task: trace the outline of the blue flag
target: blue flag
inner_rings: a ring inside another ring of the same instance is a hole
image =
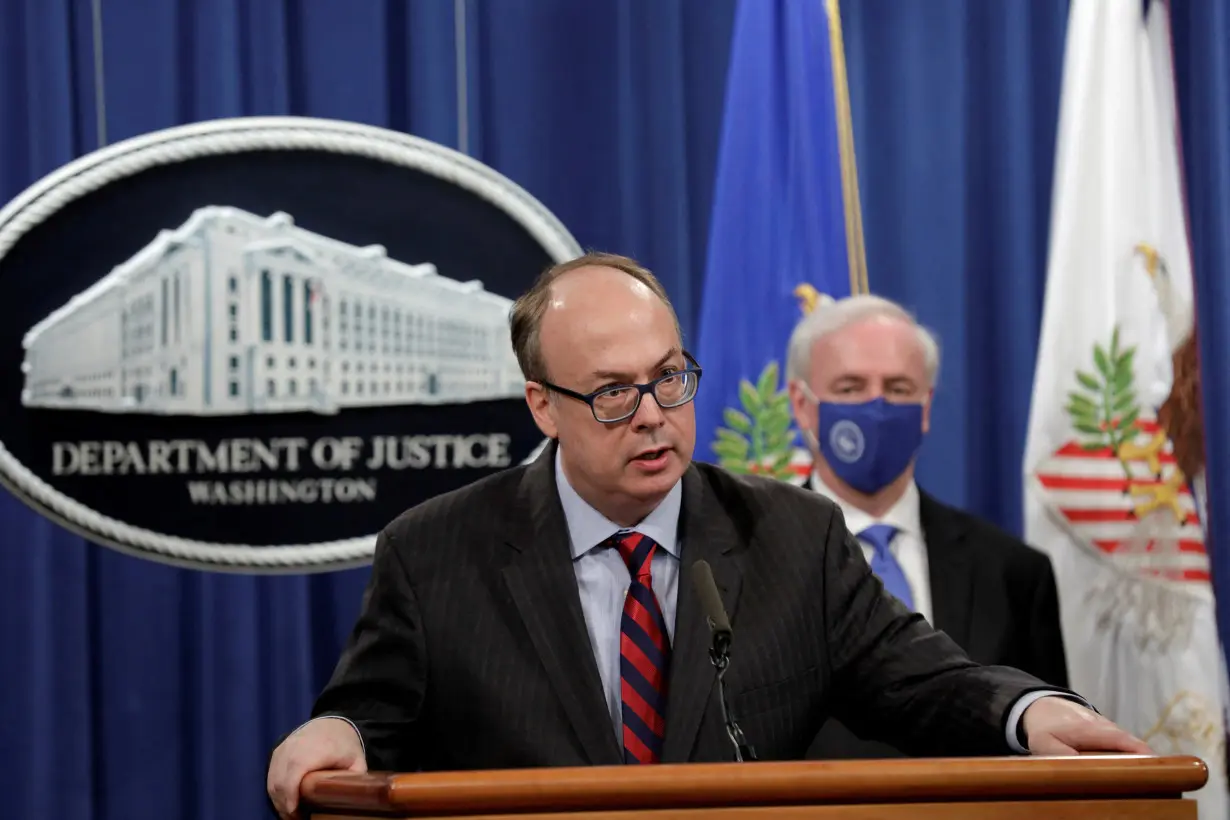
[[[851,136],[841,57],[840,24],[832,1],[742,0],[735,19],[696,354],[704,373],[697,399],[697,461],[717,461],[740,473],[768,465],[781,478],[791,477],[790,463],[797,443],[782,382],[788,340],[795,324],[821,295],[840,298],[867,287],[860,283],[863,256]],[[843,141],[847,148],[846,183],[843,189]]]

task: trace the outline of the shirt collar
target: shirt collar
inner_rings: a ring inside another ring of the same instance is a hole
[[[570,537],[573,559],[578,558],[604,542],[623,528],[608,519],[582,498],[569,483],[562,467],[560,453],[558,447],[555,458],[555,472],[556,482]],[[644,519],[632,529],[654,541],[673,556],[679,558],[679,546],[677,536],[682,497],[682,481],[678,481],[659,505]]]
[[[856,536],[868,527],[878,523],[884,523],[894,526],[898,532],[911,535],[920,540],[923,538],[920,516],[920,496],[916,482],[911,481],[900,499],[880,518],[876,518],[840,498],[813,472],[811,479],[812,486],[818,492],[826,496],[839,506],[845,518],[848,530]]]

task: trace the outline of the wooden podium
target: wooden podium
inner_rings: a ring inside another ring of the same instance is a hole
[[[1030,757],[660,765],[407,774],[374,774],[314,773],[303,780],[302,797],[313,820],[352,820],[377,817],[544,820],[623,820],[634,817],[733,820],[801,819],[841,820],[983,820],[1077,820],[1196,819],[1196,803],[1181,796],[1204,786],[1209,770],[1200,758],[1093,755],[1061,758]]]

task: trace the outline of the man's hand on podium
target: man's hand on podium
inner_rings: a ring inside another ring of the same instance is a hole
[[[267,791],[275,809],[283,820],[298,817],[300,784],[307,773],[324,770],[346,770],[358,773],[366,772],[367,768],[362,742],[352,725],[345,720],[320,718],[306,723],[288,737],[275,749],[271,758],[267,778]]]
[[[1085,752],[1098,752],[1152,755],[1153,751],[1142,741],[1099,714],[1073,701],[1062,697],[1048,696],[1039,699],[1027,707],[1022,719],[1030,753],[1037,755],[1073,755]]]

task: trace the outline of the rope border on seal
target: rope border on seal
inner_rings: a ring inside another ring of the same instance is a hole
[[[374,126],[307,117],[247,117],[215,120],[167,129],[120,142],[81,157],[42,178],[0,210],[0,261],[28,233],[68,204],[125,177],[156,167],[208,156],[266,150],[310,150],[365,157],[430,174],[479,196],[518,222],[558,263],[582,254],[581,247],[561,222],[523,188],[493,169],[457,151],[423,139]],[[310,544],[261,547],[200,541],[162,534],[112,519],[70,498],[27,469],[0,441],[0,475],[15,493],[88,538],[101,541],[118,550],[175,565],[221,570],[262,570],[268,572],[319,571],[362,565],[373,557],[376,535]],[[522,463],[532,462],[546,446],[545,439]]]

